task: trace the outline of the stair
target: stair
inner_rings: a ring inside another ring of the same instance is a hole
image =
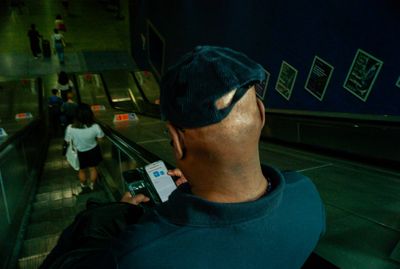
[[[49,253],[50,252],[45,252],[47,253],[37,254],[39,255],[34,255],[27,257],[20,258],[18,264],[18,268],[23,269],[38,268],[42,263],[46,257]]]
[[[77,172],[70,168],[61,152],[62,138],[51,140],[43,173],[34,202],[32,206],[32,212],[30,217],[28,226],[25,232],[24,239],[20,253],[18,263],[18,268],[23,269],[37,269],[56,244],[61,233],[66,227],[72,223],[77,213],[85,209],[86,201],[90,198],[105,202],[109,201],[105,192],[97,186],[94,191],[84,190],[80,187],[77,177]]]

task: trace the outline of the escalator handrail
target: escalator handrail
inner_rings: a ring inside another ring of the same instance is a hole
[[[103,74],[99,73],[98,73],[100,76],[104,89],[106,95],[110,105],[112,108],[116,109],[116,108],[112,100],[112,98],[108,88],[108,86],[104,78]]]
[[[20,139],[27,134],[30,130],[35,128],[36,126],[40,124],[41,120],[40,118],[35,118],[35,119],[31,121],[28,125],[24,126],[23,128],[19,130],[7,137],[6,141],[5,141],[1,144],[0,145],[0,153],[10,145],[14,143],[14,141],[16,141]]]
[[[137,86],[139,91],[142,96],[143,100],[144,100],[148,103],[151,104],[151,103],[148,99],[141,86],[140,85],[140,84],[135,75],[134,72],[130,72],[130,73],[134,80]]]
[[[112,100],[108,85],[107,84],[102,73],[96,73],[100,75],[101,80],[103,84],[104,90],[110,105],[113,109],[124,111],[133,112],[143,115],[153,117],[156,115],[150,112],[146,108],[143,112],[139,107],[138,110],[129,110],[118,107]],[[133,79],[134,83],[135,83],[137,88],[138,88],[142,98],[143,98],[145,104],[149,106],[158,106],[154,104],[153,104],[148,100],[135,77],[133,73],[127,70],[121,70],[127,72]],[[158,113],[157,116],[160,116],[160,113]],[[130,95],[131,99],[133,98]]]
[[[38,114],[39,116],[33,119],[25,126],[23,128],[8,136],[4,142],[0,144],[0,153],[15,141],[23,137],[26,133],[40,124],[43,118],[44,112],[44,105],[43,98],[44,94],[43,83],[42,78],[38,77],[37,79],[36,77],[37,82],[38,92],[37,91],[38,99]]]
[[[266,116],[270,115],[287,117],[300,119],[305,120],[321,120],[335,122],[354,124],[355,123],[360,123],[368,125],[393,126],[400,126],[400,116],[388,115],[377,115],[346,113],[322,112],[303,111],[299,110],[279,109],[266,109]]]
[[[75,74],[77,73],[73,74],[72,79],[73,80],[74,88],[76,95],[77,99],[77,103],[79,104],[83,101],[81,101],[81,97],[79,89],[77,77],[76,78],[77,74]]]
[[[100,122],[97,122],[100,126],[105,134],[105,136],[109,138],[112,142],[112,143],[116,145],[126,153],[132,154],[139,157],[145,162],[150,163],[155,162],[161,158],[150,152],[144,148],[133,141],[114,130],[107,125]],[[166,166],[170,169],[174,167],[164,160]]]

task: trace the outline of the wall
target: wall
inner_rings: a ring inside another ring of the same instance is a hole
[[[146,33],[146,19],[150,20],[164,38],[166,42],[165,66],[172,64],[178,56],[200,44],[207,44],[230,47],[243,52],[263,65],[271,75],[267,92],[266,104],[268,109],[279,109],[333,112],[342,112],[360,114],[389,115],[400,116],[400,89],[395,84],[400,74],[400,55],[396,53],[400,43],[397,32],[400,21],[400,5],[394,0],[328,0],[324,1],[310,0],[297,1],[293,0],[271,0],[267,1],[257,0],[242,1],[234,0],[202,1],[168,0],[136,0],[131,2],[132,55],[141,69],[150,69],[143,49],[140,35]],[[384,62],[370,93],[365,102],[342,87],[356,52],[360,48]],[[334,67],[333,74],[323,99],[320,101],[303,88],[315,54]],[[299,71],[289,101],[282,97],[275,89],[277,78],[283,59]]]

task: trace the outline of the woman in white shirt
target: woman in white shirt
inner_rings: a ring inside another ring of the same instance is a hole
[[[75,122],[66,128],[65,137],[65,141],[68,143],[73,143],[77,150],[80,167],[78,175],[82,189],[87,186],[93,190],[95,182],[96,182],[98,175],[96,167],[102,160],[100,148],[97,142],[100,139],[105,135],[98,124],[94,123],[94,115],[89,105],[83,103],[78,105]],[[89,172],[89,177],[88,179],[85,172]]]

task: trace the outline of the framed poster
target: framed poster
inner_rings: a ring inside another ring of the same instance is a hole
[[[358,98],[365,102],[369,95],[376,79],[381,69],[383,62],[375,57],[360,49],[358,49],[344,83],[343,87]]]
[[[260,83],[255,85],[255,86],[256,93],[258,97],[259,98],[264,101],[265,96],[268,85],[269,80],[270,76],[270,73],[264,69],[265,73],[265,80]]]
[[[305,85],[305,89],[320,101],[322,101],[324,96],[332,74],[334,69],[333,66],[317,56],[315,56]]]
[[[281,67],[280,70],[275,88],[285,99],[289,100],[292,92],[293,88],[297,75],[297,70],[292,66],[285,61],[282,61]]]

